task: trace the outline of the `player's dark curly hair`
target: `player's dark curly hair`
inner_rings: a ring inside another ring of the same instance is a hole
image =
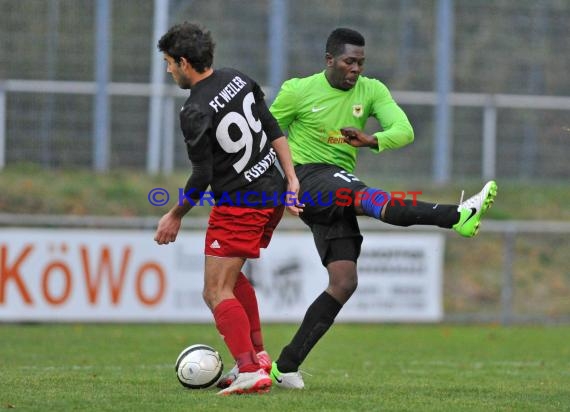
[[[345,44],[349,44],[363,47],[365,44],[365,40],[363,36],[358,32],[352,29],[346,28],[338,28],[333,30],[329,36],[326,43],[326,52],[336,57],[344,52],[344,48]]]
[[[194,69],[201,74],[208,68],[212,67],[215,44],[212,39],[210,32],[195,23],[184,22],[184,23],[176,25],[170,28],[167,33],[163,35],[159,41],[157,46],[160,51],[169,55],[178,63],[182,57],[189,61]]]

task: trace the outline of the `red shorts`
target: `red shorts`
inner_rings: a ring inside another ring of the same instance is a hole
[[[260,209],[222,205],[213,207],[211,211],[205,241],[205,254],[210,256],[227,257],[258,258],[260,254],[260,248],[266,248],[270,241],[274,230],[281,219],[284,209],[284,205],[274,208]]]

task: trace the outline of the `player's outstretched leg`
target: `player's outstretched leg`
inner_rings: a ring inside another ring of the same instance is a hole
[[[478,232],[482,216],[483,216],[492,205],[497,194],[497,185],[495,181],[488,181],[481,191],[465,201],[461,200],[457,210],[460,214],[459,222],[454,225],[453,229],[462,236],[467,237],[474,237]]]
[[[267,372],[263,369],[260,369],[255,372],[247,372],[239,373],[237,377],[230,386],[218,392],[218,394],[223,396],[228,395],[258,393],[267,393],[272,385],[272,381]]]

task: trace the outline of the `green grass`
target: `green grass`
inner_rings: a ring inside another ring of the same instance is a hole
[[[233,364],[213,325],[103,325],[91,324],[65,325],[0,325],[0,408],[31,411],[63,411],[74,410],[97,411],[227,411],[231,410],[290,411],[562,411],[570,409],[570,327],[520,327],[421,325],[371,325],[336,324],[304,362],[306,390],[292,391],[273,388],[268,395],[248,395],[219,398],[214,390],[185,390],[176,380],[173,364],[180,350],[191,343],[207,343],[219,349],[228,369]],[[274,357],[295,331],[295,325],[267,325],[265,329],[266,347]]]

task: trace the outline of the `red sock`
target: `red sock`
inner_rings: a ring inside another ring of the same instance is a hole
[[[236,299],[226,299],[219,303],[215,308],[213,313],[217,329],[223,337],[228,348],[236,361],[240,372],[253,372],[260,369],[256,353],[253,347],[249,333],[250,328],[247,316],[240,302]]]
[[[257,300],[255,291],[251,284],[244,274],[241,271],[234,287],[234,294],[244,309],[248,317],[250,326],[250,334],[252,343],[256,352],[259,352],[264,350],[263,340]]]

